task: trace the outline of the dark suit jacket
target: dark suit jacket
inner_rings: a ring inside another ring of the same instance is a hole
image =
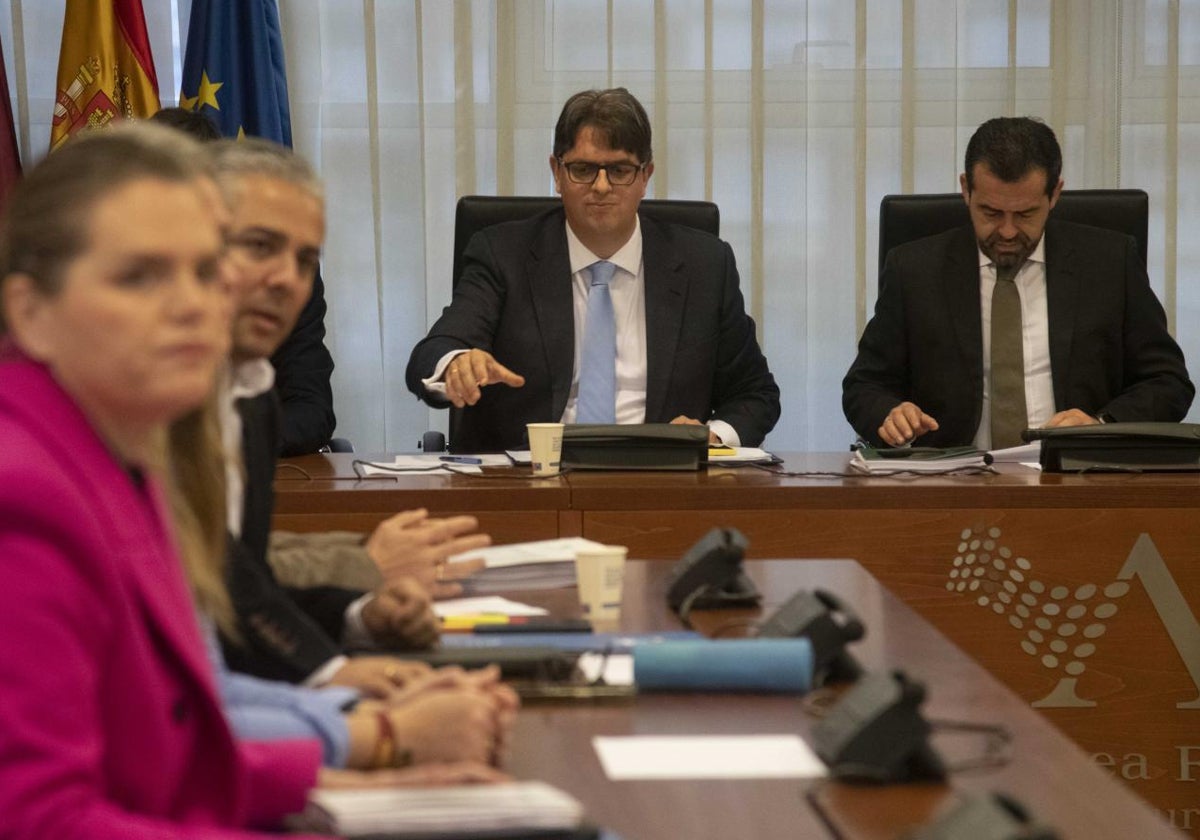
[[[843,381],[843,409],[848,420],[862,438],[880,444],[877,430],[890,410],[902,401],[911,401],[938,421],[940,428],[919,439],[921,445],[942,446],[971,444],[981,419],[983,393],[982,337],[978,251],[972,228],[964,227],[894,248],[886,260],[876,312],[862,336],[857,357]],[[1076,408],[1094,416],[1102,413],[1117,421],[1178,421],[1186,415],[1194,394],[1179,347],[1168,333],[1164,311],[1151,289],[1133,238],[1105,230],[1066,222],[1049,221],[1045,234],[1046,281],[1052,378],[1056,411]]]
[[[314,453],[329,443],[336,425],[330,379],[334,368],[333,358],[323,342],[325,335],[324,318],[327,310],[322,279],[318,269],[310,298],[291,333],[270,360],[276,371],[275,388],[282,402],[283,413],[281,454],[288,456]]]
[[[230,538],[229,587],[242,638],[240,642],[221,639],[227,661],[232,669],[271,679],[301,681],[342,651],[337,641],[342,635],[345,608],[363,593],[334,587],[287,589],[277,581],[266,557],[273,509],[273,482],[279,436],[279,408],[276,394],[269,392],[258,397],[237,402],[243,425],[243,450],[246,474],[244,510],[241,539]]]
[[[453,301],[412,353],[406,373],[408,388],[424,400],[427,396],[420,380],[430,375],[440,357],[455,349],[480,348],[493,354],[499,362],[525,377],[526,384],[517,390],[500,385],[485,388],[480,402],[464,411],[454,447],[460,451],[491,451],[525,446],[525,423],[560,419],[571,389],[574,357],[573,299],[564,212],[559,208],[526,220],[493,226],[474,235],[464,253],[464,270],[455,287]],[[758,345],[753,322],[745,312],[734,257],[727,243],[689,227],[662,224],[641,216],[647,333],[646,422],[667,422],[681,414],[701,420],[721,419],[736,429],[744,446],[759,445],[780,416],[779,391]]]

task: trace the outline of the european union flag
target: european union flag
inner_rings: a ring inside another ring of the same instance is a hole
[[[262,136],[290,147],[292,142],[284,57],[276,0],[193,0],[182,75],[181,108],[203,112],[215,122],[226,137]]]

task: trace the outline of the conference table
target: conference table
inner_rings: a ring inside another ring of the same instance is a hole
[[[977,734],[938,731],[938,722],[1002,725],[1011,736],[1005,765],[950,773],[946,781],[859,786],[823,778],[614,781],[607,778],[592,744],[595,736],[799,735],[807,739],[819,713],[835,702],[845,685],[828,690],[821,704],[811,695],[660,693],[615,700],[530,702],[519,713],[508,770],[520,779],[540,779],[568,791],[583,803],[589,819],[627,840],[679,838],[845,838],[851,840],[895,838],[930,821],[967,795],[1001,791],[1016,798],[1041,822],[1054,827],[1062,838],[1166,838],[1182,836],[1140,799],[1096,765],[1077,746],[878,583],[859,563],[847,560],[778,560],[747,562],[748,573],[766,596],[763,610],[693,612],[693,624],[702,632],[738,635],[798,589],[820,587],[853,604],[867,628],[866,638],[850,647],[856,659],[869,671],[899,669],[924,684],[928,696],[921,713],[936,726],[930,743],[951,767],[982,755],[985,741]],[[673,630],[682,626],[664,602],[669,565],[650,561],[630,561],[626,574],[621,628],[628,631]],[[547,605],[557,614],[577,613],[572,590],[513,594],[520,600]]]
[[[488,469],[481,475],[411,475],[382,479],[357,479],[350,455],[309,456],[288,461],[276,475],[276,527],[290,530],[369,529],[395,511],[424,506],[434,515],[473,513],[498,544],[572,535],[629,546],[630,557],[673,561],[713,526],[736,527],[749,538],[749,558],[855,558],[881,583],[1085,749],[1097,764],[1147,799],[1181,829],[1200,837],[1200,807],[1195,806],[1200,760],[1200,630],[1191,605],[1200,582],[1200,474],[1047,474],[1013,463],[988,474],[889,478],[846,474],[846,453],[782,454],[783,464],[767,469],[713,467],[697,472],[574,472],[548,479],[533,478],[527,468]]]

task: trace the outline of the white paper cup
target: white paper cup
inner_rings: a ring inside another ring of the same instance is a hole
[[[577,550],[575,557],[575,565],[579,598],[584,617],[592,621],[597,629],[616,629],[620,618],[624,566],[628,549],[623,546],[598,546]]]
[[[533,474],[540,476],[551,476],[559,474],[560,470],[563,432],[564,425],[560,423],[528,423],[527,428],[530,446]]]

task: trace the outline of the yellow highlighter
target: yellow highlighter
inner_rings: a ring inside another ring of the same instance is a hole
[[[509,620],[509,616],[502,614],[463,614],[465,615],[449,616],[442,619],[441,628],[442,632],[472,632],[477,625],[484,624],[506,624]]]
[[[708,448],[708,453],[709,457],[732,456],[736,454],[736,450],[734,448],[722,445],[710,445]]]

